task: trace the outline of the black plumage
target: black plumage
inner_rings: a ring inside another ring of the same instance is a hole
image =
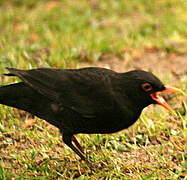
[[[155,76],[152,73],[139,70],[130,71],[125,73],[118,73],[108,69],[92,67],[94,68],[70,69],[50,69],[44,68],[28,70],[19,70],[11,68],[7,68],[10,73],[3,75],[12,76],[17,76],[23,81],[21,82],[0,87],[0,103],[9,106],[24,110],[58,127],[63,136],[63,141],[83,159],[85,159],[82,148],[81,147],[73,135],[80,133],[113,133],[126,128],[133,124],[139,117],[143,109],[150,104],[158,103],[150,95],[160,91],[164,91],[166,88],[160,80]]]

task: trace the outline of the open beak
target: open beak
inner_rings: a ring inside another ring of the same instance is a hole
[[[165,89],[160,92],[157,92],[153,93],[150,95],[155,102],[156,100],[156,103],[162,106],[172,113],[176,115],[176,113],[167,103],[164,99],[163,97],[159,96],[159,93],[164,92],[169,92],[180,93],[185,94],[182,90],[172,87],[166,87]]]

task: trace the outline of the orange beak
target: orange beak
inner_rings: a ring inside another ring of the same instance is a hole
[[[159,96],[159,94],[160,92],[156,92],[154,93],[153,93],[150,95],[155,102],[156,100],[156,103],[162,106],[168,110],[169,111],[176,115],[176,113],[167,103],[164,99],[163,97]],[[162,91],[161,92],[168,92],[181,93],[185,95],[185,94],[182,90],[172,87],[167,87]]]

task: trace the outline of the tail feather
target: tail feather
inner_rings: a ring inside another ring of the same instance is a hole
[[[20,70],[13,68],[6,67],[6,68],[10,73],[5,74],[5,75],[12,76],[16,76]]]
[[[17,108],[28,112],[41,118],[46,120],[50,122],[50,120],[54,118],[54,113],[50,107],[51,101],[43,96],[33,89],[28,86],[23,82],[21,82],[19,83],[11,84],[3,86],[0,87],[0,104],[3,104],[8,106]]]
[[[5,73],[0,75],[7,76],[15,76],[15,74],[9,73]]]
[[[20,71],[14,68],[10,68],[6,67],[6,68],[9,72],[10,73],[6,73],[0,74],[2,76],[16,76],[18,74],[16,72]]]

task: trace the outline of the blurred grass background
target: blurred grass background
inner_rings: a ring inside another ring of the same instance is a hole
[[[186,14],[187,4],[185,0],[132,0],[101,0],[103,1],[93,0],[84,1],[78,0],[75,1],[71,0],[55,1],[39,0],[37,1],[33,0],[29,1],[11,0],[9,1],[1,0],[1,10],[2,14],[0,18],[0,24],[1,28],[0,35],[1,36],[0,43],[1,48],[0,55],[2,66],[11,66],[24,68],[41,66],[60,67],[65,67],[71,61],[98,61],[102,54],[112,53],[125,60],[124,54],[127,48],[139,48],[137,49],[152,48],[159,49],[169,52],[186,53],[187,16]]]
[[[80,0],[28,0],[0,0],[0,73],[6,72],[5,67],[26,68],[48,67],[55,68],[76,68],[85,63],[91,66],[101,62],[107,57],[125,62],[130,60],[136,68],[136,60],[143,56],[147,52],[156,52],[153,57],[162,52],[167,56],[187,58],[187,1],[183,0],[91,0],[84,1]],[[49,126],[41,120],[37,119],[37,123],[29,129],[24,127],[24,122],[34,117],[4,106],[0,106],[0,146],[1,152],[0,179],[80,179],[187,179],[186,165],[187,157],[186,151],[187,123],[185,115],[186,99],[182,97],[172,103],[181,108],[181,101],[184,108],[178,110],[184,113],[178,117],[170,117],[168,113],[157,108],[150,108],[147,114],[143,114],[139,122],[129,129],[112,135],[81,135],[79,140],[88,151],[93,160],[103,168],[93,171],[86,167],[85,162],[80,162],[74,153],[61,143],[61,138],[57,130]],[[187,86],[186,71],[183,71],[183,78],[178,78],[176,83],[172,83],[173,74],[166,75],[165,68],[163,68],[160,75],[166,82],[182,87],[185,92]],[[2,78],[2,84],[16,81],[11,78]],[[183,69],[187,64],[177,67]],[[170,60],[164,59],[164,64],[167,60],[169,65]]]

